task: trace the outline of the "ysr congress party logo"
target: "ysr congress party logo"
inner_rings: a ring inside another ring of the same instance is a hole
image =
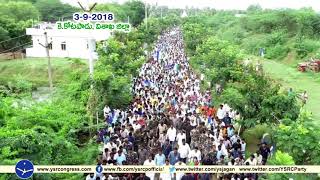
[[[32,162],[28,160],[21,160],[16,164],[15,168],[15,172],[18,177],[22,179],[26,179],[30,178],[33,174],[34,170],[34,166]]]

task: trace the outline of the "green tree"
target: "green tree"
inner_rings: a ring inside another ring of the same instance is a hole
[[[270,159],[268,161],[268,165],[295,165],[294,161],[292,156],[291,156],[287,153],[279,151],[277,151],[274,156]],[[295,178],[293,179],[299,178],[295,176],[297,175],[291,174],[280,174],[274,173],[276,174],[270,174],[266,175],[265,179],[270,179],[275,180],[280,179],[284,179]],[[264,177],[261,178],[264,179]]]
[[[0,50],[3,51],[10,49],[13,51],[23,48],[21,45],[26,44],[31,41],[29,36],[23,36],[26,28],[32,26],[32,19],[37,19],[39,15],[38,11],[31,3],[27,2],[19,2],[12,1],[8,2],[4,2],[0,3],[0,25],[1,23],[0,32],[0,40],[5,41],[0,44]],[[21,38],[15,38],[19,36]],[[16,39],[9,39],[14,38]]]
[[[57,0],[37,0],[37,1],[35,4],[35,5],[41,14],[42,20],[45,21],[50,22],[57,21],[60,19],[65,18],[69,18],[69,20],[72,16],[78,9],[68,4],[63,4],[61,1]]]
[[[282,151],[289,153],[294,159],[297,164],[320,164],[320,143],[319,145],[320,140],[319,131],[315,130],[315,127],[311,126],[308,122],[312,120],[310,116],[304,113],[301,113],[298,121],[294,122],[290,121],[286,121],[282,124],[276,129],[274,134],[277,144],[277,148]]]
[[[130,23],[135,27],[136,27],[140,24],[141,24],[145,17],[145,6],[143,2],[142,1],[134,0],[132,1],[128,1],[123,5],[126,7],[124,7],[126,14],[130,19]]]
[[[31,19],[37,19],[39,14],[39,12],[31,3],[27,2],[19,2],[12,1],[4,3],[4,2],[0,4],[0,16],[3,18],[12,19],[16,22],[21,21],[25,21]]]
[[[122,6],[116,3],[106,3],[102,4],[98,4],[94,10],[94,11],[99,12],[110,12],[114,13],[115,17],[115,21],[125,21],[127,18],[126,11],[125,13],[125,8]]]
[[[262,11],[262,7],[258,4],[256,5],[251,5],[247,8],[247,12],[250,13],[255,13],[261,11]]]

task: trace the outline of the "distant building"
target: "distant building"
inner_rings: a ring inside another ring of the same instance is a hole
[[[187,14],[185,9],[181,15],[182,18],[187,17]]]
[[[96,51],[96,42],[108,39],[111,36],[110,31],[102,30],[95,30],[94,32],[90,30],[60,30],[55,27],[55,24],[49,23],[43,23],[38,25],[31,28],[26,28],[26,34],[32,36],[32,47],[26,49],[26,57],[46,57],[46,51],[44,47],[39,44],[45,44],[45,39],[44,32],[47,32],[48,39],[48,43],[52,42],[49,46],[49,53],[51,57],[60,57],[81,58],[85,59],[89,58],[90,53],[93,57],[94,60],[98,58]],[[90,52],[89,47],[89,43],[91,43],[93,48]]]
[[[235,17],[241,17],[246,16],[246,14],[235,14]]]

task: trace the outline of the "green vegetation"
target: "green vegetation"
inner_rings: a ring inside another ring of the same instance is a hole
[[[279,10],[263,10],[249,11],[243,16],[239,18],[235,18],[218,29],[217,35],[223,39],[227,38],[230,39],[234,38],[236,43],[242,46],[247,53],[259,55],[259,48],[266,48],[266,58],[273,59],[281,59],[287,56],[288,52],[296,52],[298,56],[297,58],[302,58],[314,55],[320,47],[317,41],[320,37],[319,26],[320,15],[311,9],[302,9],[298,10],[284,9]]]
[[[20,37],[22,38],[17,38],[13,40],[7,41],[8,39],[21,36],[25,34],[25,28],[32,26],[32,19],[37,19],[40,14],[38,10],[29,2],[17,2],[11,1],[9,2],[0,2],[0,25],[1,23],[0,32],[0,52],[3,52],[17,46],[25,44],[30,42],[30,38],[26,36]]]
[[[17,80],[24,81],[31,83],[33,88],[44,86],[48,86],[47,58],[25,58],[27,59],[4,60],[0,61],[0,83],[4,85],[10,85],[14,86]],[[52,69],[53,73],[53,79],[55,84],[66,83],[68,78],[74,71],[81,70],[85,70],[88,68],[86,64],[86,60],[73,59],[65,58],[51,58]]]
[[[111,12],[115,14],[116,21],[127,22],[129,17],[130,24],[136,27],[140,24],[141,24],[145,16],[145,6],[143,2],[141,1],[134,0],[132,1],[128,1],[121,5],[117,3],[112,3],[98,4],[94,11],[99,12]]]
[[[285,92],[280,91],[279,85],[275,83],[270,79],[264,75],[255,71],[254,67],[242,65],[238,59],[243,59],[243,55],[239,47],[231,42],[219,39],[215,37],[213,31],[206,32],[206,27],[207,19],[197,17],[188,19],[184,24],[185,38],[188,50],[191,55],[191,63],[196,70],[205,75],[207,81],[211,82],[211,91],[215,83],[221,84],[224,89],[221,97],[217,97],[216,105],[217,104],[226,102],[238,111],[239,111],[243,118],[242,124],[246,129],[262,123],[268,123],[270,124],[277,123],[279,119],[288,118],[294,120],[298,117],[299,109],[295,98],[287,96]]]
[[[88,141],[91,132],[86,127],[88,124],[88,118],[86,115],[86,105],[89,93],[88,69],[79,67],[85,67],[82,62],[76,60],[72,63],[65,59],[55,59],[53,64],[58,68],[65,65],[65,69],[60,71],[63,75],[55,77],[65,79],[58,84],[55,84],[56,90],[49,99],[43,102],[36,102],[31,99],[31,86],[25,86],[29,83],[42,83],[41,79],[36,78],[24,79],[20,80],[12,79],[17,82],[13,92],[11,87],[6,93],[0,92],[0,122],[1,126],[0,131],[0,149],[1,153],[0,160],[0,164],[14,164],[19,160],[24,158],[30,159],[36,164],[92,164],[96,155],[97,150],[92,141]],[[23,60],[7,61],[0,63],[2,67],[7,67],[9,63],[11,65],[21,66],[18,70],[25,72],[35,69],[42,72],[32,71],[28,72],[36,76],[42,75],[44,80],[46,76],[46,67],[43,59],[33,59],[26,63],[22,63],[28,59]],[[48,175],[47,179],[65,179],[71,175]],[[2,175],[2,178],[9,179],[16,175],[12,174],[10,175]],[[66,73],[68,67],[69,72],[72,66],[77,67],[71,72]],[[36,174],[34,178],[39,179],[44,175]],[[11,69],[11,73],[15,73],[19,72]],[[80,152],[84,152],[87,156],[83,156]],[[82,175],[73,175],[79,178]],[[5,77],[14,76],[11,74]],[[25,73],[19,77],[24,77]]]
[[[306,90],[309,96],[309,100],[308,100],[306,105],[306,109],[310,110],[314,116],[314,123],[318,126],[320,127],[320,113],[319,109],[320,95],[318,89],[320,89],[320,80],[319,76],[316,75],[318,74],[310,73],[303,73],[299,72],[296,68],[291,67],[282,63],[274,61],[269,61],[265,60],[263,61],[262,62],[264,67],[264,71],[269,74],[272,77],[279,80],[280,83],[284,86],[286,90],[290,88],[291,87],[297,93],[301,93],[305,90]]]
[[[256,151],[254,143],[259,143],[262,133],[267,132],[272,135],[272,140],[276,145],[278,151],[289,153],[283,156],[296,164],[319,164],[319,150],[314,150],[320,148],[319,139],[319,131],[310,123],[305,122],[319,121],[318,116],[306,118],[304,111],[300,112],[300,104],[297,98],[287,95],[287,89],[280,86],[279,82],[275,81],[264,74],[262,70],[258,70],[250,63],[246,66],[243,59],[258,55],[260,47],[266,49],[265,58],[280,60],[284,58],[296,63],[298,58],[307,58],[316,54],[319,50],[318,42],[320,34],[317,28],[320,16],[310,9],[292,10],[262,10],[258,7],[252,9],[243,13],[246,14],[239,18],[234,17],[237,12],[227,11],[217,11],[213,16],[209,16],[204,12],[197,16],[192,16],[184,20],[183,27],[187,50],[190,57],[192,66],[196,71],[205,75],[205,80],[211,82],[211,86],[203,86],[212,91],[216,98],[215,104],[227,103],[239,112],[243,118],[240,122],[245,129],[242,135],[246,137],[249,152]],[[297,77],[298,72],[293,75],[292,70],[283,64],[267,61],[262,62],[268,65],[269,70],[286,81],[289,75],[290,87],[296,87],[300,90],[311,86],[316,87],[318,82],[307,80],[308,73],[301,77]],[[301,180],[301,176],[281,174],[282,175],[267,175],[266,179],[285,179],[291,177]],[[221,95],[216,95],[214,88],[215,83],[222,85],[223,91]],[[313,102],[309,102],[308,107],[312,107],[316,114],[319,106],[315,98]],[[316,88],[312,91],[310,87],[309,97],[317,97]],[[275,158],[274,165],[283,161]],[[315,179],[314,175],[308,175],[308,179]],[[294,57],[285,58],[285,57],[294,55]]]
[[[248,11],[242,12],[243,16],[236,18],[234,15],[239,12],[217,12],[212,16],[207,16],[203,14],[203,17],[192,17],[195,23],[191,24],[186,28],[194,29],[199,32],[198,27],[202,26],[195,22],[204,21],[206,27],[211,27],[207,33],[211,34],[219,39],[228,41],[231,43],[240,47],[242,53],[247,54],[246,58],[252,55],[259,55],[259,48],[266,48],[265,58],[275,61],[270,61],[262,60],[265,72],[270,74],[272,78],[280,79],[283,84],[287,88],[291,87],[296,91],[301,92],[306,89],[310,98],[306,108],[314,113],[315,117],[314,119],[316,124],[319,124],[320,115],[318,110],[319,94],[317,90],[319,87],[319,78],[317,73],[310,73],[302,74],[296,70],[297,63],[308,59],[312,57],[318,58],[320,53],[320,48],[319,44],[320,34],[319,27],[320,23],[320,15],[311,9],[306,8],[298,10],[285,9],[277,10],[263,10],[259,7],[251,6]],[[195,47],[203,38],[203,36],[186,45]],[[204,31],[197,34],[204,34]]]
[[[74,12],[80,11],[80,8],[76,8],[68,4],[64,4],[59,0],[36,0],[35,4],[34,5],[39,11],[41,14],[41,20],[46,21],[56,21],[68,18],[69,19],[71,19]]]
[[[293,157],[296,164],[320,164],[319,152],[320,148],[319,142],[320,142],[319,132],[316,127],[311,126],[310,120],[312,120],[310,114],[306,112],[301,112],[299,119],[295,123],[287,119],[283,120],[283,121],[274,132],[275,141],[277,142],[277,147],[283,151],[289,153]],[[287,142],[290,141],[290,143]]]

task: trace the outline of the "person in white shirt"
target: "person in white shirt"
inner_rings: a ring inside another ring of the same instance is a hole
[[[243,138],[241,141],[241,150],[243,157],[245,154],[246,147],[246,143]]]
[[[248,158],[245,162],[245,164],[249,163],[247,164],[252,165],[254,166],[257,165],[257,160],[253,154],[252,154],[249,159]]]
[[[171,126],[167,131],[167,136],[171,144],[173,144],[175,142],[176,138],[176,130],[173,126],[172,124]]]
[[[183,132],[181,129],[177,135],[176,139],[178,143],[178,146],[182,145],[183,139],[186,139],[186,134],[184,133]]]
[[[182,143],[183,144],[179,145],[178,153],[180,154],[180,158],[182,158],[180,160],[184,162],[185,164],[190,152],[190,148],[188,144],[187,144],[185,139],[182,139]]]
[[[219,125],[221,129],[222,128],[225,127],[225,124],[222,120]],[[221,135],[223,131],[220,131]]]
[[[105,150],[104,148],[103,155],[103,160],[109,160],[110,156],[110,153],[107,147]]]
[[[139,122],[135,121],[134,121],[132,126],[133,126],[134,131],[136,131],[141,128],[141,125],[137,123]]]
[[[189,161],[193,161],[191,160],[195,157],[199,160],[197,161],[201,161],[201,152],[202,151],[198,150],[198,147],[194,147],[196,148],[190,152],[189,155]]]
[[[222,104],[221,103],[220,107],[217,112],[217,116],[219,120],[222,120],[225,116],[225,111]]]
[[[217,148],[216,150],[218,151],[219,150],[218,147],[221,146],[221,150],[223,153],[223,155],[227,155],[228,153],[228,152],[223,142],[223,137],[221,140],[221,137],[219,142],[214,142],[217,144],[215,144]]]
[[[196,117],[192,115],[190,118],[191,119],[190,124],[192,127],[196,127],[197,125]]]
[[[94,173],[91,173],[86,176],[86,180],[96,180],[96,177]]]
[[[163,123],[163,122],[162,120],[158,126],[158,131],[160,135],[164,133],[164,132],[167,128],[167,125]]]
[[[223,108],[224,111],[226,112],[230,112],[230,108],[231,109],[228,104],[224,103]]]
[[[257,160],[257,165],[262,165],[263,158],[259,151],[257,151],[256,156],[255,156]]]
[[[231,108],[230,107],[229,117],[232,119],[234,119],[236,114],[236,112]]]
[[[107,148],[110,153],[112,149],[115,148],[117,149],[117,145],[112,141],[109,141],[106,145],[105,143],[104,149],[106,149]]]
[[[230,139],[232,143],[232,144],[236,143],[239,138],[240,140],[240,137],[236,134],[234,134]]]
[[[103,110],[104,112],[104,117],[106,118],[110,112],[111,111],[109,107],[106,105]]]
[[[127,137],[129,133],[128,129],[126,129],[124,125],[121,127],[120,134],[122,138],[126,138]]]
[[[147,160],[145,160],[143,165],[148,166],[155,166],[156,165],[154,161],[153,159],[152,161],[152,156],[149,156]],[[147,173],[146,171],[146,176],[147,176],[151,179],[149,180],[154,180],[155,176],[155,173]]]
[[[303,107],[306,103],[308,99],[308,96],[306,91],[304,91],[301,95],[300,97],[302,101],[303,105],[302,105]]]

